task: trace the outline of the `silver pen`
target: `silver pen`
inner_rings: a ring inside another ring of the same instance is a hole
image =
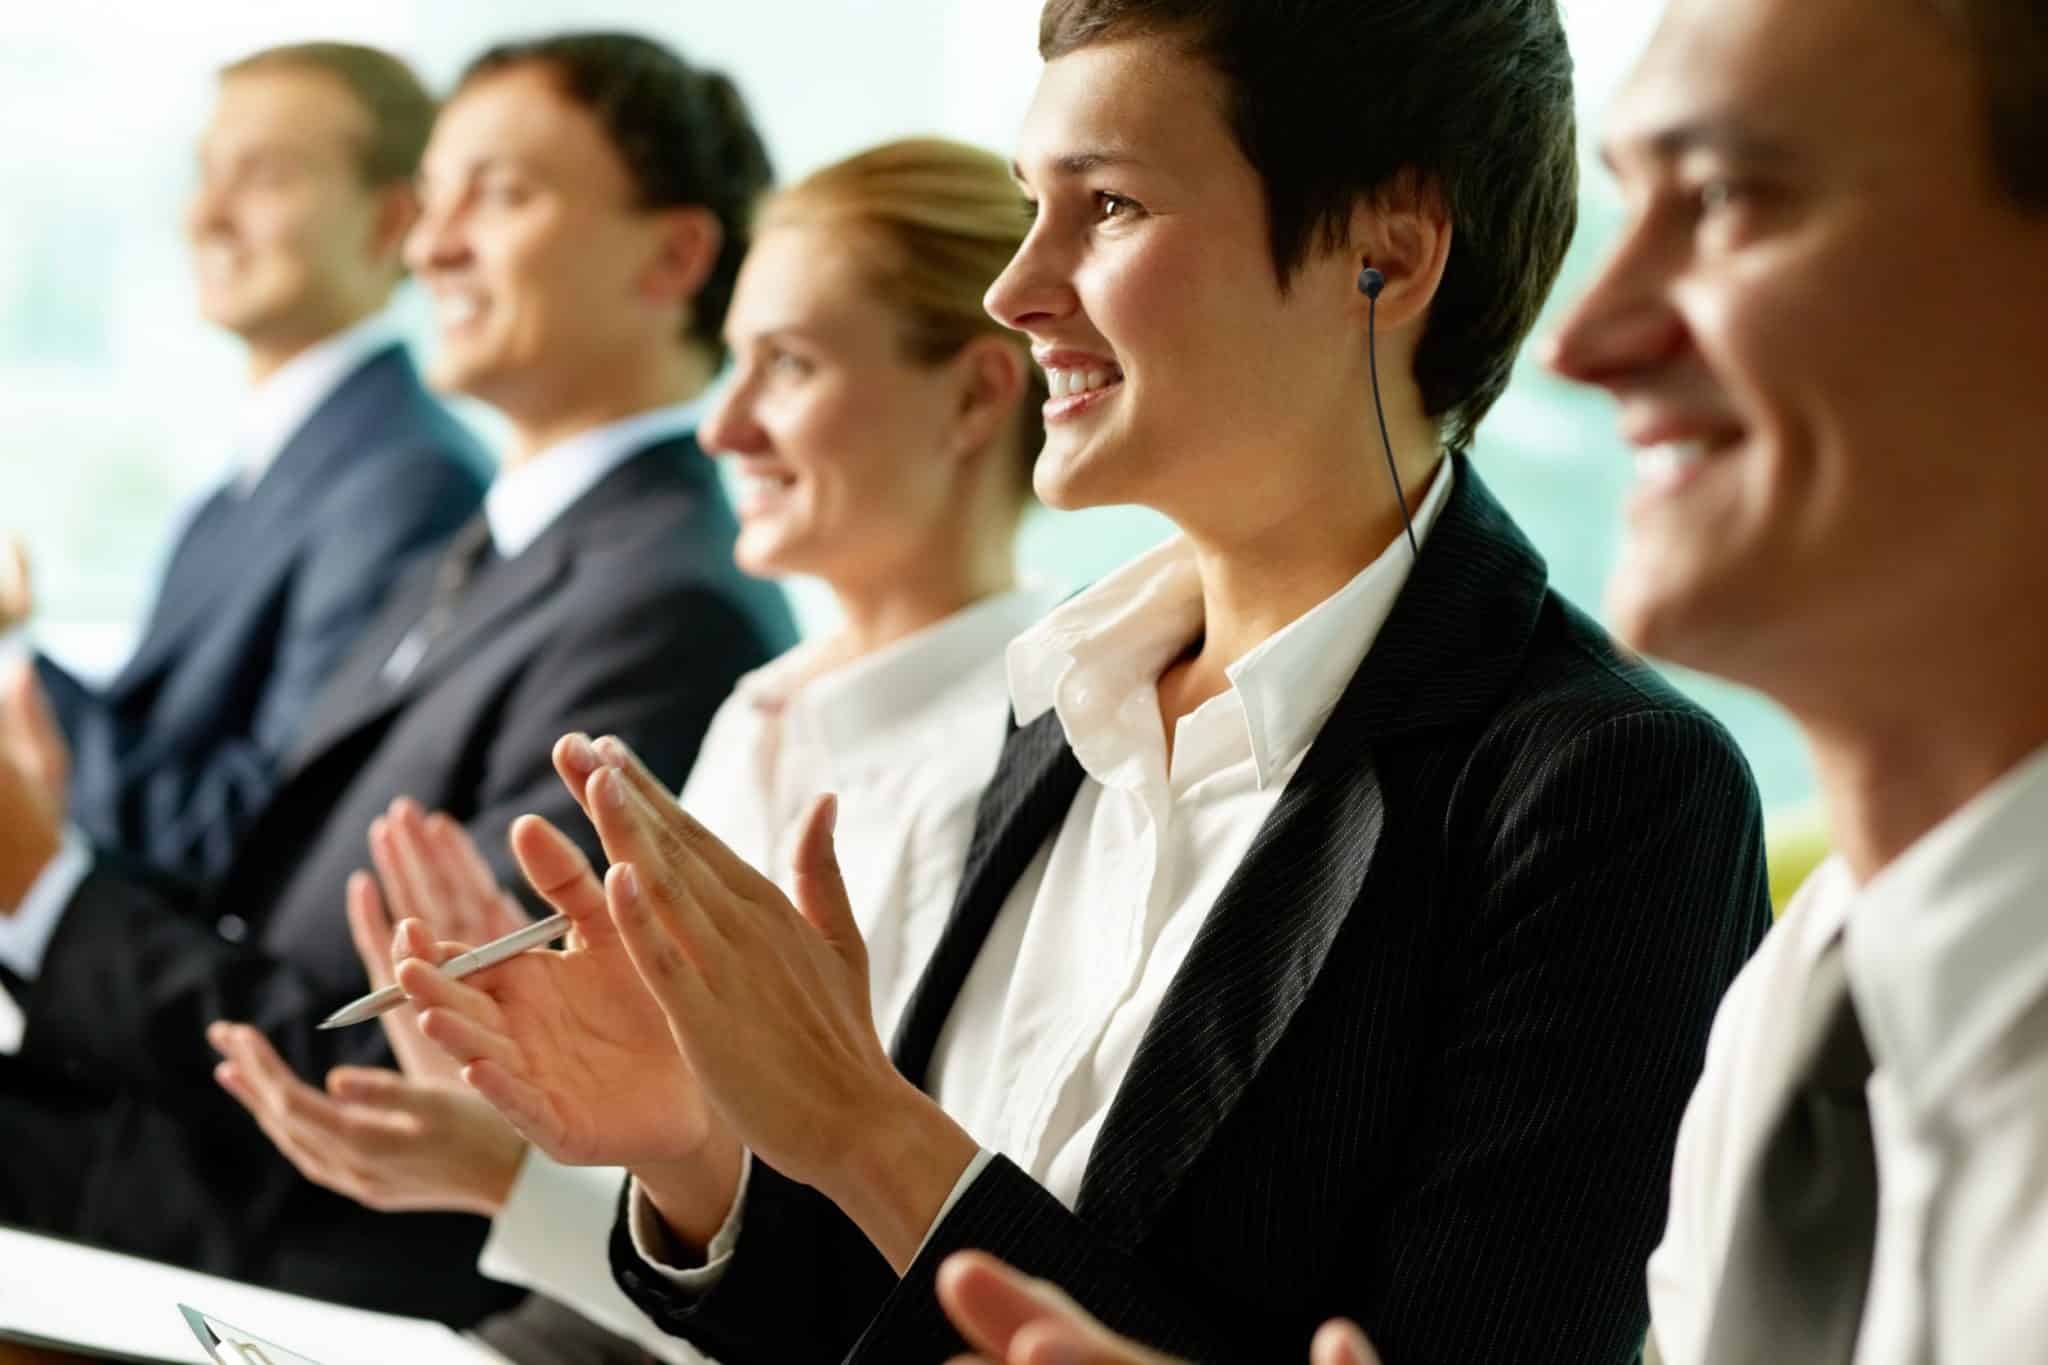
[[[557,913],[450,959],[438,969],[448,979],[460,979],[565,936],[573,926],[568,915]],[[407,997],[400,987],[393,985],[367,995],[335,1012],[318,1025],[319,1029],[334,1029],[361,1023],[377,1017],[404,1003]]]

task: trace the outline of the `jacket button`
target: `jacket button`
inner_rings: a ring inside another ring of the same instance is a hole
[[[216,927],[221,938],[231,943],[240,944],[247,938],[249,927],[246,921],[237,914],[225,914],[218,919]]]

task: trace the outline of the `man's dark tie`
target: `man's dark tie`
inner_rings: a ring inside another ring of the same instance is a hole
[[[403,683],[450,625],[468,587],[497,559],[488,520],[480,513],[458,531],[442,556],[428,610],[400,642],[385,663],[382,675],[393,687]]]
[[[1738,1198],[1732,1234],[1701,1360],[1716,1365],[1779,1365],[1844,1365],[1852,1359],[1870,1280],[1877,1228],[1878,1181],[1866,1087],[1873,1068],[1848,988],[1842,943],[1838,937],[1816,964],[1798,1037],[1791,1041],[1798,1057],[1786,1101]]]

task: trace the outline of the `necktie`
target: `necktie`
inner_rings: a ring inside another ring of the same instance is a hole
[[[438,638],[448,630],[467,587],[497,558],[487,519],[480,513],[455,534],[439,565],[434,590],[427,611],[396,646],[381,672],[388,685],[399,686],[407,680]]]
[[[1799,1061],[1783,1106],[1740,1193],[1719,1291],[1710,1316],[1704,1361],[1722,1365],[1798,1362],[1802,1365],[1844,1365],[1852,1359],[1870,1277],[1877,1228],[1878,1182],[1866,1087],[1873,1068],[1848,988],[1843,949],[1839,937],[1817,962],[1796,1044]]]

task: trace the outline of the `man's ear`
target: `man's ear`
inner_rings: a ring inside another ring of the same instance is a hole
[[[1348,234],[1350,265],[1354,274],[1368,268],[1378,271],[1383,283],[1377,295],[1377,326],[1382,329],[1398,329],[1424,319],[1441,286],[1453,239],[1453,227],[1439,191],[1404,175],[1373,197],[1362,199],[1353,207]],[[1361,290],[1354,302],[1362,323],[1371,302]]]
[[[394,271],[402,270],[402,254],[407,236],[419,218],[421,205],[417,191],[408,180],[396,180],[376,191],[374,215],[372,219],[370,249],[374,258],[390,265]]]
[[[683,206],[656,211],[653,217],[656,226],[654,249],[641,279],[642,295],[657,303],[687,306],[700,291],[717,262],[723,242],[723,230],[713,211],[699,206]]]
[[[965,458],[990,446],[1002,432],[1013,427],[1016,404],[1027,383],[1026,362],[1015,341],[990,331],[973,337],[951,363],[960,379],[951,450],[956,458]]]

